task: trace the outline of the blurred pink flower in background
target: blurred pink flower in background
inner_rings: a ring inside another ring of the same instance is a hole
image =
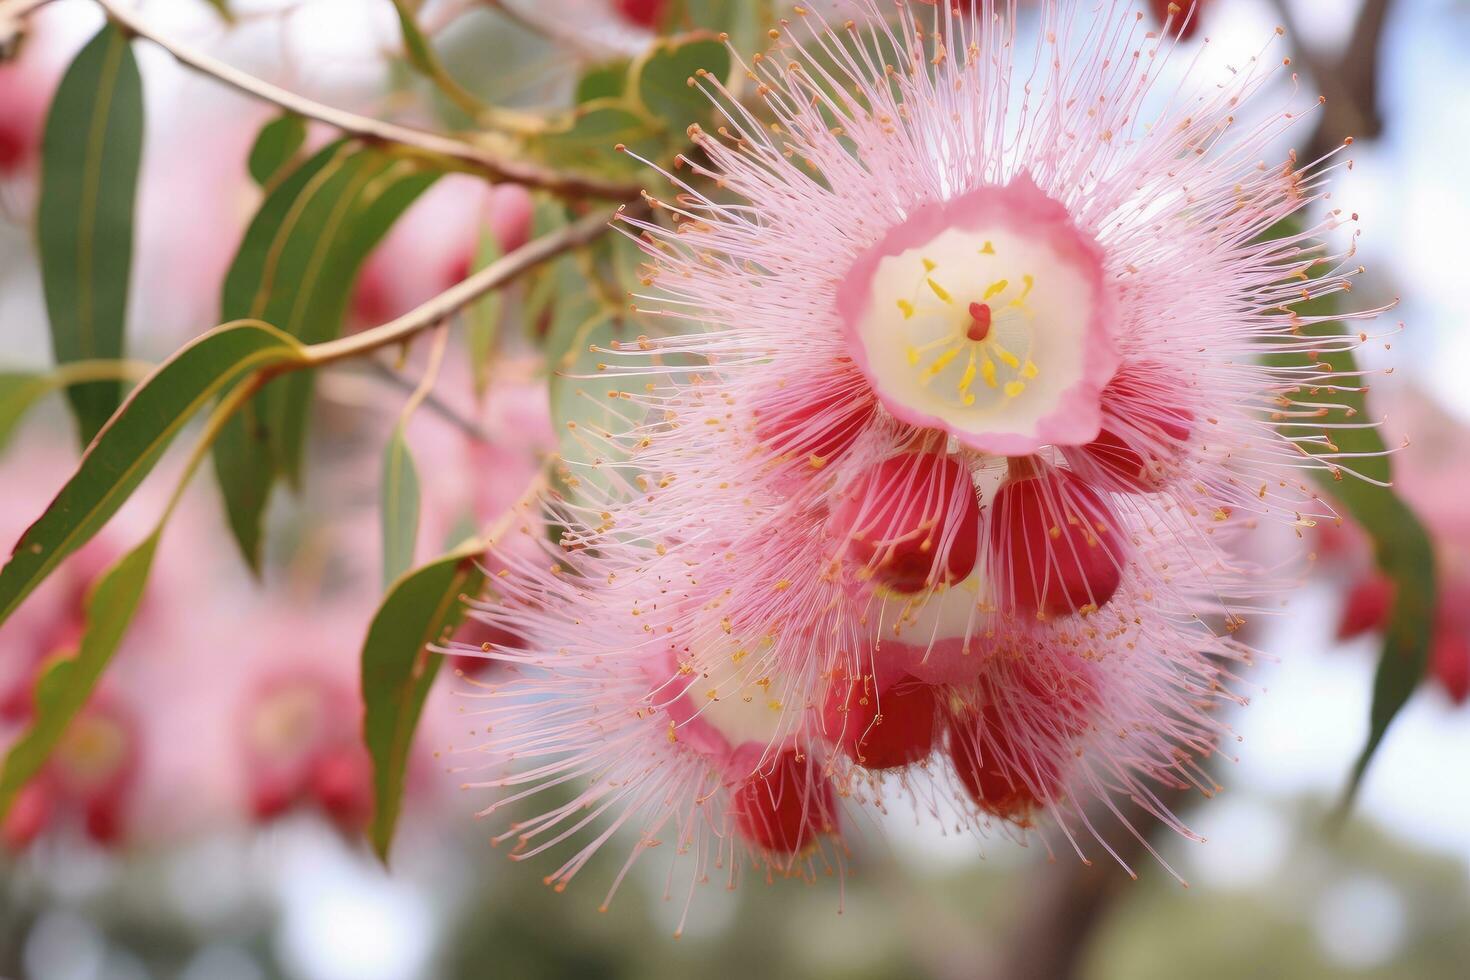
[[[1459,705],[1470,701],[1470,493],[1470,428],[1452,417],[1420,389],[1398,386],[1375,388],[1375,409],[1385,414],[1385,440],[1403,448],[1393,456],[1395,490],[1412,506],[1432,537],[1438,562],[1439,594],[1428,675]],[[1358,526],[1345,519],[1341,527],[1326,525],[1321,536],[1321,552],[1332,558],[1331,573],[1339,576],[1345,589],[1337,636],[1345,639],[1385,629],[1393,606],[1393,586],[1374,566],[1371,544]]]
[[[32,171],[38,159],[45,118],[58,76],[58,66],[53,66],[36,51],[39,41],[32,37],[16,60],[0,64],[0,180]]]
[[[526,243],[531,233],[532,200],[524,186],[512,184],[491,185],[479,178],[451,173],[437,180],[406,212],[367,259],[360,274],[352,302],[352,327],[359,329],[395,319],[465,278],[472,268],[483,234],[492,234],[502,255]]]

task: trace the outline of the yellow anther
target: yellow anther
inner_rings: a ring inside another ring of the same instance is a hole
[[[997,382],[996,371],[994,363],[987,358],[983,362],[981,366],[982,375],[988,387],[993,388],[997,388]]]
[[[996,254],[992,241],[987,240],[983,245],[979,251],[980,254],[988,255],[992,255]]]
[[[927,384],[929,380],[936,376],[948,366],[958,355],[961,351],[961,347],[952,347],[939,356],[927,369],[921,383]]]
[[[922,258],[921,260],[926,273],[929,273],[933,271],[937,268],[937,264],[928,258]]]
[[[1008,279],[1001,279],[988,286],[982,298],[982,301],[988,301],[1008,288],[1009,284]]]
[[[1035,283],[1034,277],[1029,274],[1023,274],[1023,289],[1017,298],[1012,301],[1009,305],[1016,306],[1021,306],[1033,288]]]
[[[905,348],[909,366],[915,366],[919,363],[920,357],[920,351],[911,345]]]
[[[946,303],[951,303],[952,299],[950,294],[932,278],[926,278],[927,283],[940,300]]]
[[[902,299],[898,299],[897,304],[905,319],[909,319],[913,317],[915,312],[915,307],[910,301]]]
[[[977,360],[973,348],[970,352],[966,368],[957,386],[957,390],[962,394],[967,394],[970,386],[977,374]]]
[[[1019,370],[1021,366],[1020,360],[997,342],[993,345],[998,358],[1009,367],[1014,370]]]
[[[1026,386],[1022,381],[1011,381],[1006,384],[1004,389],[1005,395],[1009,398],[1013,398],[1019,396],[1024,390]]]
[[[1036,378],[1039,374],[1039,370],[1035,364],[1028,359],[1021,369],[1021,377],[1028,380]]]

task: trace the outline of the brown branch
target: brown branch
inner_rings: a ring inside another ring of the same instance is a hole
[[[1099,928],[1116,902],[1138,884],[1110,856],[1103,854],[1088,866],[1067,854],[1031,875],[1026,892],[1018,901],[1019,911],[1014,928],[1006,935],[994,963],[982,975],[989,980],[1060,980],[1080,976],[1084,959]],[[1135,869],[1150,860],[1144,841],[1171,831],[1141,806],[1132,803],[1120,806],[1121,813],[1139,834],[1121,832],[1110,843],[1120,859]],[[1184,789],[1170,789],[1160,794],[1161,803],[1172,810],[1186,805],[1192,795]],[[1097,815],[1104,820],[1111,815],[1104,812]]]
[[[1336,57],[1326,57],[1306,44],[1286,0],[1275,0],[1275,9],[1284,27],[1295,43],[1297,57],[1315,81],[1326,101],[1319,122],[1310,139],[1305,160],[1315,160],[1341,145],[1345,138],[1371,139],[1381,135],[1383,120],[1378,105],[1381,39],[1394,0],[1366,0],[1354,25],[1349,41]]]
[[[393,144],[427,157],[443,160],[496,179],[541,188],[566,196],[595,197],[623,201],[636,199],[642,189],[638,185],[558,172],[522,161],[508,159],[465,140],[367,117],[328,106],[272,84],[156,32],[115,0],[96,0],[111,21],[124,30],[160,46],[183,65],[210,76],[246,94],[368,141]]]

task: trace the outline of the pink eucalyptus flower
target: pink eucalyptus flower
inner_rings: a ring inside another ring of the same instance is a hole
[[[632,862],[660,842],[692,886],[713,870],[841,871],[844,810],[903,793],[970,826],[1026,831],[1043,813],[1082,855],[1090,801],[1129,797],[1178,828],[1156,796],[1160,788],[1213,786],[1201,766],[1227,734],[1214,709],[1231,701],[1232,664],[1253,654],[1231,636],[1254,600],[1280,587],[1228,551],[1239,531],[1265,520],[1292,524],[1327,510],[1299,468],[1348,466],[1333,453],[1304,457],[1298,420],[1323,416],[1291,398],[1308,387],[1342,383],[1306,356],[1297,367],[1262,366],[1259,353],[1353,348],[1359,336],[1305,339],[1290,303],[1348,289],[1356,267],[1315,240],[1343,223],[1337,211],[1303,234],[1265,240],[1281,220],[1322,199],[1328,163],[1258,163],[1294,115],[1282,109],[1250,129],[1234,120],[1274,71],[1258,60],[1218,84],[1191,79],[1142,109],[1176,41],[1152,33],[1126,4],[1042,3],[1038,38],[1017,41],[1014,6],[980,1],[967,12],[899,5],[894,26],[872,2],[850,23],[803,11],[748,68],[769,118],[759,118],[705,74],[697,78],[726,117],[717,137],[693,128],[701,159],[680,159],[674,200],[649,199],[672,223],[628,218],[649,257],[639,308],[689,332],[613,343],[598,373],[631,381],[612,401],[625,431],[578,424],[590,463],[568,466],[542,512],[567,530],[536,557],[500,555],[508,571],[476,617],[521,639],[485,652],[508,666],[505,677],[474,686],[484,786],[509,792],[489,813],[576,781],[585,789],[511,825],[521,859],[585,835],[548,881],[563,886],[618,827],[638,835]]]

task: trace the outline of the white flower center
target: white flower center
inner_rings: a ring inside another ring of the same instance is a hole
[[[1061,209],[1028,183],[981,190],[950,204],[918,213],[855,263],[839,303],[854,354],[886,407],[905,422],[946,430],[971,449],[1008,455],[1022,455],[1046,444],[1071,444],[1095,439],[1100,419],[1097,395],[1117,364],[1109,335],[1110,311],[1096,249],[1074,229]]]

